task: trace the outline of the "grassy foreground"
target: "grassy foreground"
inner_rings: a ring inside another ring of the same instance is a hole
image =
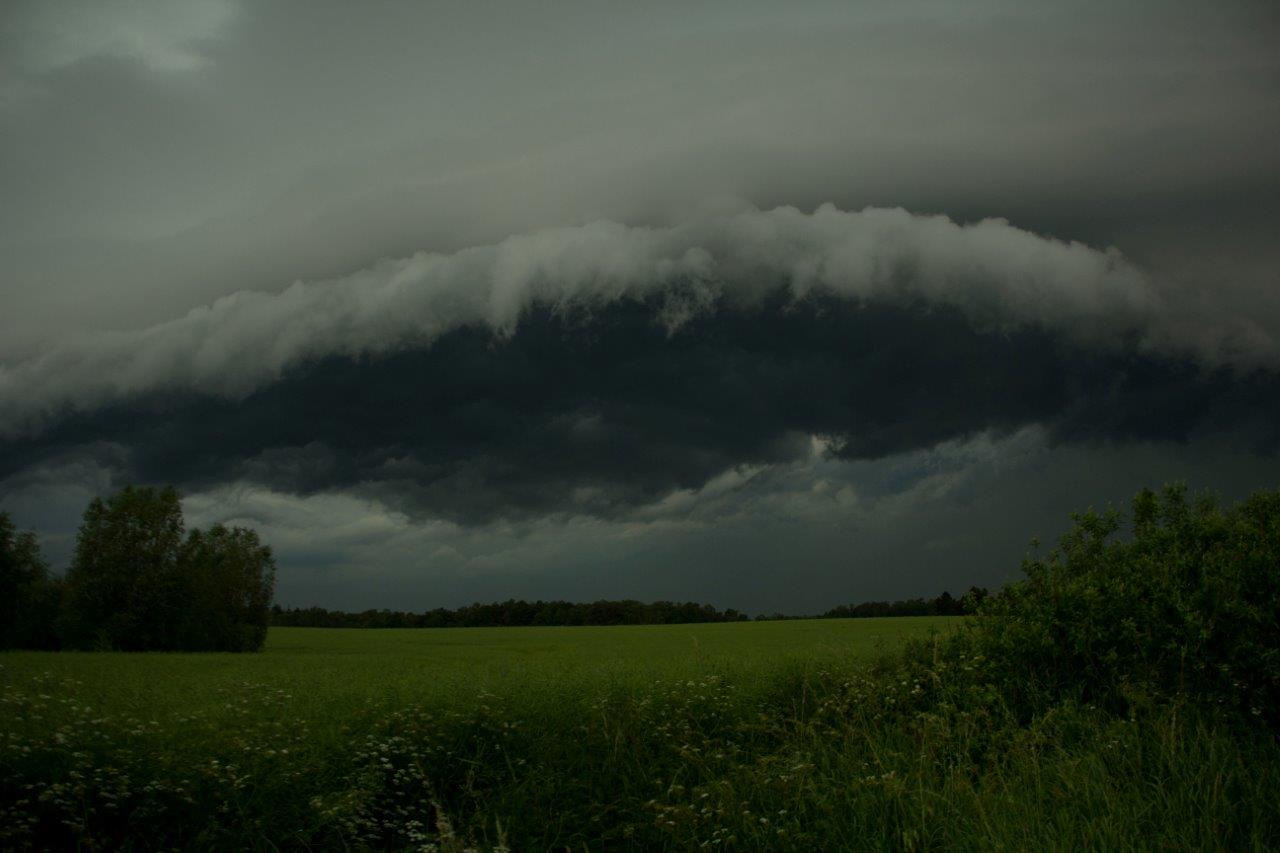
[[[0,827],[0,842],[7,844],[174,846],[411,846],[440,838],[440,821],[452,817],[458,831],[483,841],[537,848],[587,842],[593,848],[627,838],[652,840],[658,781],[675,782],[699,738],[689,714],[709,714],[721,724],[736,716],[758,729],[772,697],[787,681],[855,671],[909,637],[950,630],[956,619],[924,617],[653,626],[372,630],[273,628],[263,654],[0,653]],[[617,824],[618,808],[635,812]]]
[[[410,630],[273,629],[263,655],[11,653],[1,656],[0,847],[109,848],[678,849],[1147,849],[1152,847],[1262,849],[1280,832],[1280,756],[1270,736],[1226,734],[1208,717],[1166,709],[1120,717],[1086,706],[1067,705],[1027,726],[980,684],[947,685],[928,658],[955,629],[953,619],[907,618],[637,627]],[[909,636],[922,637],[909,666],[870,663]]]

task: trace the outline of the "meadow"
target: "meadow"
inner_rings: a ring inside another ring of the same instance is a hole
[[[901,618],[568,628],[272,629],[261,654],[12,652],[0,656],[0,849],[515,850],[1271,850],[1280,842],[1280,491],[1260,492],[1229,509],[1170,487],[1135,496],[1127,537],[1119,511],[1081,513],[1055,550],[1024,560],[1025,579],[985,598],[963,619]]]
[[[407,706],[464,711],[475,707],[483,696],[521,704],[605,695],[615,691],[640,691],[653,684],[715,675],[736,680],[767,678],[780,669],[855,664],[897,647],[904,638],[945,630],[957,620],[953,616],[637,626],[419,629],[364,629],[272,628],[261,654],[0,652],[5,695],[48,695],[42,724],[62,722],[59,712],[73,700],[111,718],[154,718],[175,741],[183,737],[183,721],[196,717],[224,724],[232,735],[240,716],[225,697],[256,691],[288,695],[288,715],[329,736],[370,708],[391,711]]]
[[[446,772],[426,776],[420,756],[401,757],[395,772],[413,774],[420,827],[398,811],[391,822],[361,801],[367,766],[382,767],[382,755],[395,755],[396,731],[409,725],[420,738],[456,741],[458,760],[480,767],[480,759],[461,757],[496,736],[494,754],[507,754],[516,731],[582,744],[579,729],[608,718],[607,708],[649,709],[677,700],[732,702],[736,713],[774,688],[780,678],[856,669],[900,646],[902,639],[946,632],[957,622],[954,616],[638,626],[364,630],[360,629],[272,628],[262,654],[14,652],[0,654],[3,756],[9,842],[37,844],[56,838],[65,842],[150,847],[160,835],[178,845],[410,846],[438,836],[453,791],[438,788]],[[518,828],[519,815],[494,815],[489,826],[469,827],[497,844]],[[583,813],[581,827],[566,826],[564,840],[589,834],[599,815]],[[514,760],[532,772],[532,755]]]
[[[1027,726],[986,686],[963,677],[948,686],[938,654],[956,639],[960,619],[925,617],[657,626],[442,629],[271,629],[263,654],[6,653],[0,656],[1,830],[5,849],[409,849],[424,850],[795,849],[1267,849],[1280,829],[1280,761],[1270,736],[1223,732],[1208,716],[1156,710],[1121,718],[1089,706],[1065,706]],[[981,670],[961,653],[947,657],[961,669]]]

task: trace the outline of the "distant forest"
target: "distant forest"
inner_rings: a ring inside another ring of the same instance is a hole
[[[648,603],[632,600],[589,602],[507,600],[486,604],[478,603],[454,610],[441,608],[419,613],[385,610],[368,610],[356,613],[319,608],[282,608],[277,604],[271,608],[270,621],[273,626],[301,627],[392,628],[430,628],[520,626],[645,625],[733,622],[750,621],[750,616],[732,608],[720,610],[708,604],[662,601]],[[948,591],[933,599],[920,598],[895,601],[878,601],[839,606],[820,614],[808,616],[757,615],[755,621],[806,618],[855,618],[903,616],[964,615],[987,596],[987,589],[974,587],[962,598],[955,598]]]

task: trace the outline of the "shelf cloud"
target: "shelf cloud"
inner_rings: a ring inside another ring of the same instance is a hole
[[[423,253],[379,264],[338,280],[294,284],[281,292],[237,292],[169,322],[134,331],[82,335],[17,364],[0,366],[0,430],[11,436],[29,434],[56,418],[158,394],[187,393],[240,400],[308,364],[327,357],[367,358],[427,346],[451,331],[483,325],[499,338],[510,338],[529,311],[547,310],[564,315],[603,310],[621,302],[662,302],[656,318],[671,334],[701,313],[747,309],[781,293],[791,302],[823,297],[853,304],[954,310],[977,332],[1041,331],[1087,346],[1114,347],[1126,342],[1142,349],[1255,362],[1274,358],[1272,341],[1255,339],[1242,349],[1235,328],[1197,328],[1168,316],[1160,296],[1145,275],[1116,252],[1040,237],[994,219],[963,226],[941,216],[917,216],[896,208],[844,212],[826,204],[809,215],[792,208],[750,210],[669,228],[628,227],[612,222],[545,230],[450,254]]]
[[[790,462],[808,453],[815,436],[840,458],[875,458],[929,447],[948,440],[1041,424],[1056,441],[1175,440],[1230,431],[1263,448],[1274,444],[1280,386],[1269,341],[1240,342],[1231,329],[1189,325],[1170,312],[1156,284],[1116,252],[1040,237],[994,219],[968,225],[894,209],[845,212],[828,205],[808,214],[790,208],[740,211],[669,228],[630,227],[606,222],[516,236],[491,246],[391,260],[339,280],[294,284],[280,293],[240,292],[153,328],[78,338],[0,372],[6,442],[0,474],[77,453],[108,457],[129,479],[176,480],[193,489],[242,480],[300,494],[351,488],[428,516],[468,523],[551,513],[617,516],[679,489],[697,488],[737,466]]]

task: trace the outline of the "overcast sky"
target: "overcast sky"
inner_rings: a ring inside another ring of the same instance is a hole
[[[929,595],[1013,579],[1031,536],[1052,541],[1072,510],[1124,501],[1140,487],[1180,479],[1232,499],[1280,481],[1280,14],[1274,2],[515,3],[130,2],[44,2],[0,5],[0,507],[39,532],[55,567],[65,566],[86,500],[132,482],[178,484],[190,525],[220,521],[256,527],[277,550],[281,604],[420,609],[511,597],[693,599],[752,611],[810,612],[871,598]]]

